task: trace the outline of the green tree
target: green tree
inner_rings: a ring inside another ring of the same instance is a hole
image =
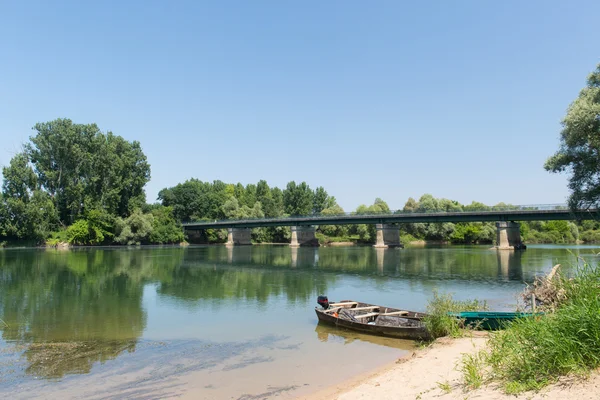
[[[56,228],[58,221],[54,204],[48,194],[40,189],[37,177],[30,164],[26,153],[19,153],[12,158],[8,167],[3,168],[4,179],[2,189],[2,209],[0,223],[0,233],[4,236],[20,239],[32,239],[40,241],[46,238],[50,231]]]
[[[553,173],[569,171],[570,175],[568,186],[571,192],[569,199],[569,206],[574,209],[596,207],[600,204],[600,147],[600,63],[594,72],[587,77],[587,85],[580,92],[578,97],[569,107],[566,115],[562,122],[561,141],[559,150],[545,162],[545,169]]]
[[[160,206],[152,209],[151,213],[153,217],[153,221],[152,230],[149,236],[149,242],[156,244],[164,244],[179,243],[183,242],[185,238],[182,226],[175,219],[173,215],[173,211],[171,207]]]
[[[113,216],[102,210],[91,210],[86,213],[86,217],[78,220],[68,228],[66,232],[69,243],[77,245],[90,245],[101,244],[110,239],[114,236],[112,231],[114,223]]]
[[[116,233],[115,241],[119,243],[129,245],[147,243],[153,230],[154,218],[152,214],[144,214],[141,209],[136,209],[127,219],[118,218],[115,224],[115,235]]]
[[[411,197],[409,197],[403,208],[403,211],[406,212],[414,212],[419,209],[419,205],[417,201]]]
[[[331,237],[340,237],[344,236],[348,234],[348,225],[324,225],[319,227],[319,230],[324,234]],[[344,215],[344,211],[342,207],[335,203],[332,207],[326,208],[321,211],[321,214],[325,216],[332,215],[332,216],[339,215]]]
[[[321,186],[316,188],[314,192],[313,205],[313,213],[319,214],[325,209],[331,208],[336,205],[336,201],[334,197],[328,195],[327,191]]]
[[[285,211],[283,191],[277,187],[271,188],[271,192],[273,201],[273,215],[271,216],[276,217],[283,216]]]
[[[298,185],[293,181],[288,183],[286,188],[283,192],[283,198],[286,213],[293,216],[297,216],[310,215],[312,212],[314,204],[314,194],[305,181]]]
[[[274,217],[278,216],[278,211],[276,208],[273,198],[272,192],[268,185],[266,181],[262,180],[258,182],[256,189],[256,201],[260,202],[261,205],[264,212],[265,217]]]
[[[30,138],[30,143],[25,145],[25,151],[34,167],[40,186],[52,197],[61,221],[67,225],[85,214],[86,208],[101,208],[112,214],[126,216],[137,206],[141,206],[145,201],[144,185],[150,180],[150,167],[138,141],[128,142],[121,137],[111,133],[103,134],[95,124],[74,124],[70,119],[59,119],[49,122],[36,124],[33,129],[38,133]]]

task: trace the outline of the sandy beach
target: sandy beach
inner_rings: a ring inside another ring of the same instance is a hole
[[[325,390],[306,397],[301,397],[302,400],[346,400],[369,399],[377,400],[418,399],[422,400],[431,399],[479,399],[506,400],[515,398],[533,400],[543,399],[548,400],[569,399],[588,400],[600,398],[600,374],[594,372],[588,379],[572,378],[564,378],[536,393],[528,392],[517,396],[504,394],[497,384],[489,384],[472,391],[465,390],[461,373],[459,367],[463,354],[474,353],[485,346],[487,340],[486,335],[477,335],[472,337],[456,339],[442,338],[429,347],[412,352],[409,356],[398,360],[392,364],[353,380],[337,383]]]

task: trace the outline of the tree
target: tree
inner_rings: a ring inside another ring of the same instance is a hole
[[[276,217],[283,216],[285,211],[284,206],[284,201],[283,192],[280,188],[276,187],[275,187],[271,189],[271,191],[273,202],[273,215],[268,215],[271,216]]]
[[[581,90],[578,97],[569,107],[566,115],[562,122],[561,141],[559,150],[547,160],[544,166],[546,170],[556,173],[568,171],[570,175],[568,186],[571,192],[569,199],[569,205],[572,209],[587,208],[594,208],[600,206],[600,63],[594,72],[587,77],[587,86]]]
[[[136,209],[130,216],[125,219],[118,218],[115,224],[115,232],[116,234],[115,241],[119,243],[128,245],[139,244],[148,242],[150,236],[153,230],[154,218],[153,214],[143,214],[141,209]]]
[[[172,208],[170,207],[159,206],[152,209],[151,213],[153,217],[153,227],[149,237],[150,243],[162,244],[175,243],[179,243],[183,242],[185,238],[182,226],[177,222],[173,216]]]
[[[3,195],[0,232],[3,236],[7,236],[19,239],[31,239],[40,240],[45,239],[49,232],[55,229],[58,221],[56,211],[51,198],[47,193],[39,189],[38,179],[30,164],[27,154],[22,152],[12,158],[8,167],[3,168],[4,181],[2,188]]]
[[[320,214],[323,210],[336,206],[336,201],[334,197],[328,195],[327,191],[321,186],[314,190],[313,207],[313,213]]]
[[[323,225],[319,227],[319,228],[322,233],[328,236],[335,236],[339,237],[344,236],[348,234],[348,225]],[[340,215],[344,215],[344,211],[342,207],[336,204],[332,206],[321,211],[321,214],[325,216],[331,215],[332,216]]]
[[[114,221],[113,222],[114,217],[103,210],[91,210],[86,213],[85,218],[79,219],[67,229],[67,236],[69,243],[78,245],[97,244],[101,244],[114,236],[112,232]]]
[[[411,197],[409,197],[403,208],[403,211],[406,212],[414,212],[419,209],[419,205],[417,201]]]
[[[94,124],[74,124],[70,119],[58,119],[50,122],[36,124],[33,129],[37,132],[24,147],[24,153],[16,156],[21,163],[24,158],[31,164],[35,173],[37,188],[47,193],[51,198],[62,223],[69,224],[82,217],[87,210],[101,208],[112,214],[126,216],[137,206],[141,206],[145,201],[144,187],[150,177],[150,167],[138,141],[128,142],[124,139],[109,132],[105,134]],[[15,175],[5,172],[5,186],[14,187]]]
[[[312,214],[314,203],[314,194],[305,181],[298,185],[293,181],[288,183],[286,188],[283,192],[283,198],[286,213],[293,216],[300,216]]]
[[[258,182],[256,189],[256,201],[260,203],[266,217],[274,217],[278,216],[273,199],[272,192],[268,185],[266,181],[262,180]]]

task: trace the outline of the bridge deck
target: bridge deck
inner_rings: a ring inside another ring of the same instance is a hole
[[[591,220],[600,219],[600,215],[596,209],[573,211],[566,209],[556,209],[552,210],[524,210],[490,211],[452,212],[428,213],[407,213],[364,215],[311,216],[262,219],[232,220],[223,221],[183,223],[185,230],[233,228],[249,228],[279,226],[328,225],[412,223],[451,222],[484,222],[507,221],[531,221],[554,220]]]

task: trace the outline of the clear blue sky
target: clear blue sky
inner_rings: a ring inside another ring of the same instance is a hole
[[[565,202],[567,176],[546,173],[542,164],[559,146],[560,121],[600,59],[600,1],[376,1],[236,1],[6,1],[0,3],[0,164],[5,165],[32,133],[33,124],[65,116],[78,123],[97,123],[101,129],[140,142],[153,170],[147,188],[148,201],[154,201],[159,190],[193,177],[205,181],[256,183],[260,178],[283,189],[289,180],[306,181],[311,187],[324,186],[348,212],[381,196],[393,208],[401,208],[408,198],[427,193],[468,203],[475,200],[487,203],[535,204]]]

